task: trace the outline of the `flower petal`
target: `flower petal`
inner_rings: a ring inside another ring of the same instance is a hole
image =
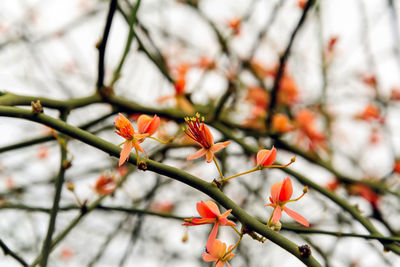
[[[278,206],[277,206],[274,211],[273,213],[272,222],[275,223],[279,221],[281,217],[281,208]]]
[[[221,241],[217,239],[215,239],[212,245],[209,250],[209,253],[218,259],[221,259],[224,255],[226,251],[226,244]]]
[[[284,211],[292,218],[299,223],[307,227],[309,226],[309,222],[303,217],[299,214],[292,210],[286,207],[283,207]]]
[[[190,218],[191,221],[189,222],[184,223],[183,225],[188,226],[200,225],[207,224],[216,223],[217,221],[217,219],[215,218]]]
[[[215,153],[227,146],[232,142],[228,141],[225,141],[227,142],[220,142],[213,145],[212,146],[210,149],[211,152],[214,153]]]
[[[270,201],[274,204],[278,204],[279,200],[280,191],[282,186],[282,182],[278,182],[278,183],[273,184],[271,188],[271,194]]]
[[[205,252],[204,254],[203,252],[203,261],[207,262],[216,261],[218,260],[216,257],[210,254]]]
[[[143,134],[146,133],[150,136],[153,135],[158,128],[160,123],[160,119],[156,114],[152,119],[150,116],[146,115],[140,115],[137,122],[138,126],[138,129],[139,133]]]
[[[135,140],[132,140],[133,147],[138,151],[139,151],[143,153],[145,153],[144,149],[138,144],[140,143]]]
[[[129,157],[130,152],[133,146],[132,142],[130,141],[126,141],[120,153],[119,166],[123,165],[124,163]]]
[[[232,221],[227,219],[227,217],[231,212],[232,210],[230,209],[221,215],[221,217],[220,215],[218,220],[220,225],[235,226],[236,224]]]
[[[132,125],[128,119],[120,113],[119,112],[119,117],[116,118],[114,124],[115,126],[118,131],[117,133],[121,136],[127,139],[131,139],[134,134],[135,133]]]
[[[198,212],[201,217],[206,218],[217,218],[221,215],[217,205],[212,201],[208,201],[206,202],[200,201],[202,202],[197,203],[196,207]]]
[[[265,166],[269,166],[272,165],[276,158],[277,151],[273,146],[271,150],[265,150],[267,149],[260,150],[257,154],[257,165]]]
[[[212,247],[215,243],[218,231],[219,225],[218,223],[215,223],[209,235],[206,247],[207,251],[211,251]]]
[[[207,163],[211,163],[213,159],[214,155],[208,148],[206,151],[206,159]]]
[[[187,157],[187,160],[191,160],[199,158],[205,155],[206,153],[206,149],[202,148],[195,152],[194,154]]]
[[[207,143],[210,144],[210,148],[214,143],[214,140],[210,130],[203,122],[201,125],[202,129],[203,127],[202,132],[204,133],[204,137],[205,137]]]
[[[280,191],[279,196],[279,200],[280,202],[284,202],[290,199],[291,195],[292,197],[293,190],[291,181],[289,177],[286,177],[283,182]]]

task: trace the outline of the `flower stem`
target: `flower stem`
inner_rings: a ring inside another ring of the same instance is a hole
[[[248,171],[234,175],[230,177],[223,179],[221,180],[224,182],[225,182],[236,177],[243,175],[259,170],[259,166],[256,166],[256,167]]]
[[[162,140],[155,137],[150,136],[147,138],[150,138],[159,142],[163,144],[167,144],[172,142],[174,139],[174,137],[169,138],[167,141]]]
[[[135,150],[137,158],[137,163],[135,164],[139,164],[140,160],[139,153],[137,149],[135,147]]]
[[[237,227],[231,226],[239,236],[242,236],[242,233],[239,232],[236,228]]]
[[[243,233],[241,233],[239,239],[235,245],[230,249],[226,252],[222,258],[223,258],[230,254],[230,253],[236,249],[236,248],[240,243],[243,237]]]
[[[283,168],[287,167],[293,163],[294,162],[293,160],[287,164],[283,165],[276,165],[262,166],[262,169],[269,168]]]
[[[274,212],[272,212],[270,217],[267,223],[267,227],[269,227],[271,223],[273,216],[273,215],[275,211],[276,207],[275,206],[273,211]]]
[[[216,156],[213,156],[213,160],[217,168],[220,175],[222,181],[224,181],[224,177],[221,170],[215,157]]]

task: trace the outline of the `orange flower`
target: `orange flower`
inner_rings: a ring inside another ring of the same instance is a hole
[[[221,214],[217,205],[212,201],[208,201],[204,202],[202,201],[196,205],[197,210],[201,218],[195,218],[185,219],[185,223],[182,225],[189,226],[208,224],[214,224],[214,225],[208,239],[207,244],[207,250],[210,250],[213,243],[216,238],[218,231],[219,225],[224,226],[235,226],[236,224],[232,221],[228,220],[227,217],[230,214],[231,210],[226,211],[225,213]]]
[[[269,94],[262,88],[258,86],[253,86],[248,88],[247,93],[246,99],[254,105],[253,114],[254,117],[263,116],[266,112],[266,110],[269,104],[270,100]]]
[[[273,164],[276,158],[277,151],[273,146],[271,150],[261,149],[257,154],[257,166],[262,166],[264,167],[269,166]]]
[[[60,253],[60,257],[62,260],[66,260],[67,261],[71,259],[74,255],[74,251],[70,248],[63,248]]]
[[[307,3],[307,0],[298,0],[297,4],[299,8],[304,9]]]
[[[42,146],[38,148],[38,157],[41,159],[45,159],[48,155],[49,150],[47,146]]]
[[[287,115],[278,113],[278,114],[273,115],[272,122],[272,126],[275,131],[281,133],[285,133],[293,130],[294,128],[294,127],[291,123]]]
[[[199,58],[199,60],[196,65],[199,68],[204,69],[211,70],[216,68],[216,64],[214,60],[207,58],[209,57],[203,56]]]
[[[278,102],[281,104],[289,105],[290,106],[294,104],[298,101],[298,96],[299,94],[297,86],[294,80],[291,76],[284,74],[281,79],[279,84],[278,95]]]
[[[374,192],[371,188],[366,185],[362,184],[354,184],[350,186],[349,185],[348,191],[350,195],[360,196],[366,200],[371,204],[373,208],[377,208],[380,197],[377,193]]]
[[[301,132],[300,132],[303,136],[307,136],[310,141],[310,149],[314,149],[315,145],[319,145],[324,148],[325,148],[326,144],[325,143],[325,137],[322,132],[321,132],[316,129],[315,122],[315,115],[308,109],[301,109],[297,114],[295,118],[296,123]]]
[[[391,90],[391,94],[390,99],[393,100],[400,100],[400,88],[398,87],[393,87]]]
[[[340,183],[340,181],[338,179],[334,178],[334,180],[326,184],[325,188],[329,189],[329,190],[334,192],[339,187]]]
[[[169,95],[158,98],[157,102],[161,103],[170,99],[175,99],[176,103],[176,106],[180,109],[182,109],[185,113],[189,114],[193,114],[194,110],[193,106],[192,105],[186,97],[185,93],[186,81],[186,75],[191,65],[186,63],[182,63],[176,68],[175,73],[175,75],[173,75],[177,78],[175,79],[174,84],[175,94],[171,95]]]
[[[109,176],[101,175],[97,180],[95,185],[94,188],[93,188],[96,193],[100,195],[108,195],[112,193],[113,193],[116,188],[116,185],[115,180],[113,177]]]
[[[256,74],[258,76],[262,78],[269,77],[274,77],[276,74],[277,70],[279,67],[279,65],[274,65],[273,67],[269,67],[269,68],[265,66],[260,62],[256,60],[254,60],[250,63],[253,70]]]
[[[327,49],[328,52],[332,53],[336,45],[339,38],[338,36],[334,36],[330,37],[330,38],[328,42]]]
[[[362,75],[362,79],[365,84],[373,88],[376,88],[377,86],[377,80],[375,75],[374,74],[366,73]]]
[[[309,226],[309,222],[303,217],[294,211],[290,209],[285,206],[286,203],[296,201],[303,197],[307,191],[308,186],[303,190],[303,194],[299,198],[291,200],[291,198],[293,191],[292,185],[291,181],[289,177],[287,177],[281,182],[275,183],[271,188],[271,195],[269,199],[272,203],[264,205],[274,207],[274,210],[269,222],[277,223],[281,217],[282,210],[284,211],[291,217],[296,221],[303,225],[307,227]]]
[[[241,31],[241,26],[242,20],[239,18],[235,18],[230,20],[227,22],[228,27],[232,29],[234,35],[239,35]]]
[[[150,136],[151,136],[155,133],[158,128],[160,124],[160,119],[156,114],[152,119],[150,116],[146,115],[141,115],[140,117],[139,115],[138,122],[137,120],[139,134],[147,134]]]
[[[146,115],[139,116],[138,121],[138,125],[139,133],[135,133],[134,129],[132,125],[128,119],[119,112],[119,117],[116,118],[114,124],[117,130],[115,132],[122,137],[127,140],[123,143],[123,148],[120,154],[119,167],[129,158],[130,151],[135,148],[138,157],[138,151],[145,153],[143,149],[139,144],[143,142],[145,138],[151,136],[157,129],[161,120],[155,114],[153,118]]]
[[[395,173],[400,174],[400,160],[396,160],[393,167],[394,172],[397,172]]]
[[[152,202],[149,207],[150,210],[155,212],[162,213],[171,214],[174,208],[175,208],[175,204],[171,202],[165,201],[161,202]]]
[[[362,112],[357,115],[356,117],[362,120],[369,121],[374,121],[383,122],[383,118],[381,118],[380,110],[379,109],[376,105],[369,103]]]
[[[210,262],[214,261],[216,262],[214,266],[215,267],[223,267],[225,263],[229,267],[230,267],[229,260],[236,256],[234,253],[230,252],[231,248],[232,249],[233,245],[229,246],[228,251],[225,249],[227,248],[226,244],[217,239],[216,238],[210,247],[210,249],[207,249],[207,252],[203,253],[203,260],[206,262]]]
[[[213,137],[209,129],[204,123],[199,120],[200,116],[199,113],[196,113],[196,117],[186,117],[185,120],[188,124],[188,128],[184,130],[185,134],[193,140],[200,144],[202,148],[192,155],[187,157],[187,160],[191,160],[196,159],[205,155],[208,163],[212,161],[215,153],[222,149],[230,144],[230,141],[222,142],[214,144]],[[204,117],[202,117],[202,121],[204,121]]]

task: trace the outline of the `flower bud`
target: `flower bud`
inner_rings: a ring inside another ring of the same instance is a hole
[[[305,195],[308,191],[308,185],[304,187],[303,192]]]
[[[74,183],[72,182],[67,182],[66,185],[67,190],[72,191],[70,192],[74,192],[75,186],[74,188]]]
[[[276,222],[272,222],[269,227],[271,230],[278,232],[281,230],[282,225],[280,221]]]

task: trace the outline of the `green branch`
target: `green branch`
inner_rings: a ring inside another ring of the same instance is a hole
[[[297,232],[295,233],[315,234],[319,234],[335,236],[340,238],[341,237],[355,237],[367,239],[374,239],[383,241],[387,241],[400,242],[400,237],[386,237],[379,235],[367,235],[352,233],[335,232],[318,229],[312,228],[300,227],[287,224],[283,224],[282,228],[281,229],[286,231]]]
[[[101,97],[97,93],[90,96],[80,98],[76,98],[67,100],[59,100],[43,97],[33,96],[19,95],[7,92],[3,92],[0,97],[0,105],[8,106],[23,105],[29,105],[30,107],[32,101],[36,101],[39,100],[42,106],[56,109],[61,110],[70,110],[92,104],[101,102]]]
[[[67,156],[67,140],[62,136],[58,136],[58,140],[60,148],[60,164],[58,176],[55,183],[55,191],[53,203],[53,206],[50,213],[50,218],[47,232],[42,248],[40,266],[45,267],[47,266],[48,259],[51,249],[51,242],[53,233],[54,233],[57,215],[58,214],[59,206],[63,184],[64,182],[65,172],[68,167]],[[61,118],[64,122],[68,116],[65,113],[61,114]]]

